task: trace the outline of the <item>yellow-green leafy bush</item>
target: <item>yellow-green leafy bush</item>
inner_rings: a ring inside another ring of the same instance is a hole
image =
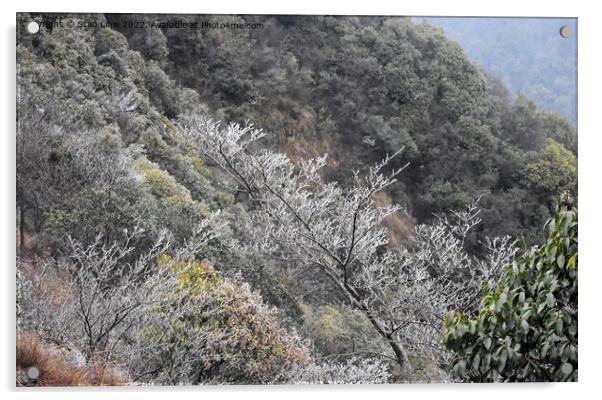
[[[180,376],[177,381],[195,384],[211,380],[241,383],[266,383],[277,382],[287,371],[310,362],[309,351],[296,335],[289,332],[280,325],[273,311],[264,304],[259,296],[251,291],[248,285],[220,276],[207,261],[201,261],[191,258],[177,262],[168,255],[163,255],[158,258],[161,265],[173,271],[177,280],[174,291],[167,294],[166,305],[157,310],[157,324],[149,326],[145,331],[144,338],[150,346],[163,347],[169,355],[169,361],[161,360],[162,363],[175,361],[174,368],[187,376]],[[184,302],[188,306],[184,310],[179,308]]]

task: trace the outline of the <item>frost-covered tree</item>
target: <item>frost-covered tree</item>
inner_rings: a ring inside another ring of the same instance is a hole
[[[24,331],[30,331],[72,353],[80,364],[89,364],[98,362],[115,364],[122,368],[131,381],[161,384],[244,383],[260,384],[286,382],[292,379],[294,369],[307,370],[314,365],[305,342],[295,333],[282,326],[275,310],[264,303],[260,295],[239,279],[223,277],[201,255],[208,244],[222,230],[216,218],[211,218],[196,227],[194,237],[177,247],[165,231],[154,244],[142,251],[134,246],[144,232],[137,228],[125,233],[121,240],[106,245],[100,235],[91,246],[70,238],[70,253],[56,261],[28,260],[19,276],[19,327]],[[371,372],[357,375],[369,380]]]
[[[155,242],[143,251],[137,251],[135,243],[139,242],[145,230],[137,226],[132,229],[123,231],[121,238],[110,243],[100,234],[92,244],[86,244],[68,236],[69,249],[64,256],[48,259],[29,259],[20,269],[19,295],[21,308],[20,325],[23,329],[37,331],[44,338],[59,344],[70,344],[81,350],[87,359],[98,357],[109,359],[122,352],[132,341],[145,322],[149,308],[157,306],[165,292],[177,285],[177,281],[173,274],[158,265],[156,260],[159,255],[172,250],[177,253],[176,260],[186,256],[213,237],[210,230],[199,231],[199,236],[178,250],[172,249],[167,230],[163,231]]]
[[[299,366],[289,372],[289,377],[290,381],[296,384],[378,384],[387,383],[391,376],[387,365],[381,361],[354,357],[342,363],[331,362],[327,362],[320,364],[312,364]]]
[[[477,208],[471,205],[466,211],[453,213],[453,219],[441,217],[435,226],[417,226],[414,239],[406,246],[397,249],[388,247],[388,232],[382,223],[389,216],[401,210],[397,204],[378,208],[373,200],[374,195],[392,185],[403,168],[385,173],[394,155],[369,168],[365,174],[353,172],[353,185],[346,187],[324,180],[319,172],[326,163],[326,156],[294,163],[285,155],[257,148],[257,142],[265,133],[250,126],[230,125],[222,129],[219,124],[199,116],[182,117],[179,127],[183,141],[220,167],[230,175],[237,191],[246,193],[254,210],[250,213],[249,230],[254,233],[244,249],[274,255],[285,259],[294,268],[318,268],[321,272],[355,309],[360,310],[373,326],[375,338],[380,338],[388,347],[386,357],[395,361],[403,369],[411,369],[409,354],[426,357],[438,363],[446,360],[444,349],[438,345],[438,333],[445,314],[452,310],[472,310],[485,281],[496,281],[500,265],[515,253],[508,238],[489,241],[490,257],[485,260],[466,254],[464,240],[471,228],[479,222]]]

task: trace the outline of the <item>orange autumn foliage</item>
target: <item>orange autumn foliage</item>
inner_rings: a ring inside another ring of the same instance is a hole
[[[116,386],[128,384],[126,380],[113,368],[107,363],[97,359],[89,361],[86,366],[73,365],[59,348],[43,342],[34,334],[17,332],[16,339],[16,366],[17,376],[25,377],[29,368],[36,367],[40,375],[35,379],[18,380],[17,385],[22,386]]]

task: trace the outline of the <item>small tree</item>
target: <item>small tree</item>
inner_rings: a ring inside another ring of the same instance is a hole
[[[162,302],[165,292],[174,290],[178,283],[173,274],[158,265],[157,257],[166,252],[174,253],[174,259],[187,258],[196,254],[216,237],[212,217],[201,222],[195,229],[195,234],[181,246],[174,250],[168,231],[162,231],[156,240],[142,251],[136,247],[136,243],[144,243],[144,230],[138,226],[123,231],[120,239],[107,244],[104,236],[100,233],[92,244],[85,244],[69,236],[66,255],[55,259],[41,258],[30,258],[19,267],[19,304],[22,310],[20,324],[23,328],[37,331],[44,338],[58,344],[71,344],[82,350],[87,359],[100,358],[110,359],[130,346],[140,327],[144,325],[148,309]]]
[[[548,222],[549,236],[546,244],[528,251],[512,263],[498,286],[485,291],[480,313],[474,320],[462,313],[453,313],[446,316],[444,344],[457,354],[453,362],[453,370],[459,377],[473,381],[577,381],[577,282],[578,260],[578,237],[577,210],[566,206],[559,209],[555,218]]]

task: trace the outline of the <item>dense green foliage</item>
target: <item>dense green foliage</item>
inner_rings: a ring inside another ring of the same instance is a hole
[[[461,314],[450,314],[446,319],[444,344],[458,354],[453,363],[453,371],[461,378],[476,381],[576,381],[578,365],[577,358],[577,318],[578,232],[577,209],[570,206],[559,209],[556,217],[548,222],[549,235],[546,244],[530,250],[514,261],[498,286],[486,290],[481,310],[475,318]]]

